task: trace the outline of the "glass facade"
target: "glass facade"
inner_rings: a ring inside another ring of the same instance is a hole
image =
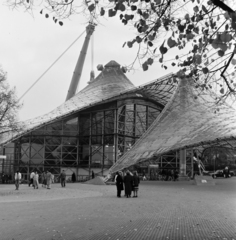
[[[14,164],[16,168],[19,168],[22,173],[28,175],[34,168],[39,171],[48,170],[55,174],[59,174],[62,168],[84,169],[89,174],[91,170],[96,169],[96,172],[104,176],[104,171],[110,168],[117,159],[123,155],[126,151],[130,150],[132,146],[142,135],[153,122],[162,110],[147,101],[139,101],[136,103],[134,99],[132,103],[124,101],[122,103],[114,102],[107,104],[97,106],[78,113],[66,118],[44,126],[23,136],[15,141],[15,145],[11,150],[11,157],[14,157]]]

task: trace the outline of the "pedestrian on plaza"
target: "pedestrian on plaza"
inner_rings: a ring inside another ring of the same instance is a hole
[[[132,188],[133,184],[133,175],[132,177],[129,171],[128,172],[127,170],[126,175],[124,178],[125,191],[125,195],[127,198],[131,197]]]
[[[9,175],[7,173],[5,176],[5,183],[8,184],[9,182]]]
[[[51,187],[52,180],[52,176],[51,172],[47,171],[46,174],[47,185],[47,189],[50,189]]]
[[[51,173],[51,183],[54,183],[55,176],[53,176],[55,175]]]
[[[223,172],[224,172],[225,178],[229,178],[229,170],[228,166],[226,166]]]
[[[36,170],[35,173],[33,177],[33,182],[34,190],[35,188],[38,189],[39,181],[39,176]]]
[[[137,173],[137,171],[135,171],[133,175],[133,197],[138,197],[138,192],[140,181],[139,177]]]
[[[144,170],[143,173],[143,181],[147,180],[146,175]]]
[[[76,176],[74,172],[73,171],[72,177],[72,181],[73,183],[76,182]]]
[[[177,168],[174,172],[174,181],[177,181],[178,179],[178,172]],[[195,173],[194,174],[195,176]]]
[[[95,175],[93,171],[92,172],[92,179],[96,178],[95,177]]]
[[[33,181],[35,173],[33,171],[30,173],[29,186],[29,188],[31,184],[34,188],[34,186]]]
[[[117,197],[121,197],[121,191],[124,190],[123,185],[123,181],[122,174],[121,172],[117,172],[115,177],[115,181],[117,189]]]
[[[2,183],[3,185],[5,182],[5,175],[3,171],[2,173],[2,177],[1,175]]]
[[[59,176],[61,184],[61,187],[65,187],[66,185],[66,174],[64,169]]]
[[[21,179],[21,174],[18,169],[17,172],[15,174],[15,183],[16,189],[14,190],[19,190],[19,186]]]
[[[42,187],[46,187],[47,182],[46,179],[46,174],[44,170],[41,176],[42,180]]]

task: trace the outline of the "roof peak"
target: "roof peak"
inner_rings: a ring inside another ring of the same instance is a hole
[[[111,61],[107,63],[104,67],[107,68],[115,68],[120,67],[120,64],[113,60],[111,60]]]

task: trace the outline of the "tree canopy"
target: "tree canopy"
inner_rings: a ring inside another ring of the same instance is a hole
[[[17,116],[17,112],[20,107],[20,105],[17,100],[16,97],[15,91],[14,89],[10,89],[8,82],[7,84],[7,79],[6,74],[2,69],[0,66],[0,134],[5,133],[11,131],[17,131],[21,129],[20,125],[18,122]]]
[[[124,43],[123,47],[132,48],[135,44],[139,45],[138,58],[142,65],[143,70],[146,71],[153,65],[154,61],[159,63],[162,68],[168,69],[169,65],[178,67],[177,77],[184,76],[189,77],[195,81],[195,86],[204,89],[213,88],[218,90],[221,95],[221,99],[225,98],[236,93],[235,69],[236,65],[236,59],[235,55],[236,51],[235,33],[236,29],[236,14],[234,10],[235,5],[234,1],[208,0],[85,0],[82,4],[77,1],[71,0],[41,0],[40,11],[46,18],[51,18],[56,23],[63,25],[63,21],[70,16],[74,14],[84,12],[94,22],[99,22],[100,17],[117,17],[125,25],[132,25],[136,30],[136,34],[133,39],[129,39]],[[28,10],[33,10],[34,5],[38,4],[37,0],[8,0],[11,5],[15,7],[23,7]]]

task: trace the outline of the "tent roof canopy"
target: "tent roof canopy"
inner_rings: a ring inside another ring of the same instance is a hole
[[[219,106],[215,103],[215,97],[213,93],[209,91],[199,90],[192,85],[191,79],[181,79],[179,82],[178,88],[162,112],[139,140],[135,144],[131,149],[127,152],[111,167],[110,172],[112,173],[153,157],[157,157],[170,151],[199,146],[208,144],[219,144],[220,141],[222,146],[229,143],[232,140],[236,140],[236,110],[224,103]]]
[[[21,123],[22,127],[22,130],[18,132],[11,132],[0,134],[0,145],[6,144],[22,136],[27,133],[37,129],[43,126],[57,121],[78,112],[89,108],[93,106],[128,97],[133,93],[137,97],[153,101],[162,106],[162,109],[175,91],[176,85],[173,80],[173,75],[168,75],[138,87],[135,87],[129,79],[125,75],[120,67],[120,65],[114,61],[110,61],[99,75],[92,82],[70,99],[52,111],[48,113]]]

